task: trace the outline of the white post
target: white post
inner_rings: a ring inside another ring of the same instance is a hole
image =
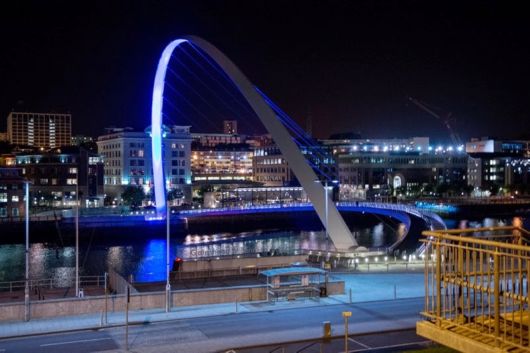
[[[165,311],[169,313],[170,307],[170,293],[171,289],[170,282],[170,244],[170,203],[168,200],[166,207],[166,264],[166,300]]]
[[[326,246],[325,250],[327,251],[329,250],[328,243],[328,183],[326,178],[325,183],[325,188],[324,186],[325,195],[325,248]]]
[[[25,315],[24,317],[25,321],[29,321],[30,317],[30,310],[29,306],[30,302],[29,293],[29,181],[26,181],[25,190],[25,234],[25,292],[24,296],[25,304]]]
[[[75,253],[76,257],[75,262],[75,293],[76,297],[79,297],[79,184],[79,169],[77,169],[76,192],[76,203],[75,210],[76,208],[75,221],[75,237],[76,235],[75,248],[76,246]]]

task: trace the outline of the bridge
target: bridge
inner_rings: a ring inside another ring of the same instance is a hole
[[[337,249],[348,250],[359,246],[332,201],[327,191],[327,187],[315,182],[319,179],[284,124],[288,121],[283,112],[256,87],[245,76],[232,61],[213,45],[202,39],[194,36],[190,36],[175,40],[168,44],[163,51],[158,64],[153,89],[151,119],[152,126],[151,135],[155,198],[158,217],[166,217],[166,184],[162,159],[162,122],[166,73],[173,54],[176,50],[185,44],[189,45],[203,57],[207,58],[214,68],[220,70],[235,86],[270,134],[295,175],[311,201],[316,212]]]

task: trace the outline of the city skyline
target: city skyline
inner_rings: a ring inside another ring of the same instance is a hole
[[[376,4],[336,2],[323,8],[316,3],[280,6],[276,4],[258,3],[248,7],[236,1],[189,5],[156,3],[145,9],[135,3],[128,7],[101,5],[75,12],[66,6],[30,4],[14,5],[2,23],[6,46],[11,52],[0,60],[2,75],[5,79],[4,93],[0,99],[0,112],[5,118],[12,109],[18,111],[71,112],[74,134],[99,135],[108,125],[143,127],[149,119],[150,93],[158,53],[170,38],[185,33],[201,35],[222,49],[266,92],[303,127],[308,113],[312,116],[313,130],[320,139],[337,132],[355,131],[366,137],[392,137],[429,136],[436,141],[450,141],[445,125],[407,101],[410,95],[438,107],[437,113],[444,115],[451,112],[455,118],[453,128],[466,140],[472,137],[490,136],[520,138],[528,131],[528,108],[525,103],[526,62],[529,56],[527,46],[519,45],[528,32],[528,27],[515,9],[504,8],[496,3],[469,3],[462,7],[453,2],[438,8],[413,2]],[[2,119],[0,129],[5,130],[6,122]],[[243,34],[240,26],[248,28]],[[325,123],[334,118],[334,124]]]

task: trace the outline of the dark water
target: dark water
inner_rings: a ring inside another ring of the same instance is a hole
[[[258,254],[264,256],[274,254],[294,254],[302,250],[311,250],[334,249],[330,241],[327,243],[323,231],[257,231],[235,234],[196,234],[172,238],[170,245],[170,259],[181,257],[187,259],[210,257]],[[110,267],[125,275],[133,275],[136,281],[160,281],[165,279],[166,239],[145,239],[124,240],[119,244],[110,244],[101,239],[93,240],[83,238],[80,242],[80,275],[101,275]],[[30,278],[40,279],[47,278],[68,281],[75,277],[75,246],[58,247],[55,243],[31,243],[30,248]],[[24,244],[0,244],[0,282],[24,279],[25,263]],[[352,231],[360,245],[367,247],[384,247],[396,240],[396,231],[386,224],[381,223]]]
[[[170,247],[170,259],[181,257],[187,259],[210,257],[258,254],[265,256],[269,254],[294,254],[302,250],[314,250],[333,249],[321,231],[256,231],[234,234],[193,234],[171,238]],[[101,275],[110,267],[125,275],[133,275],[137,282],[165,280],[166,239],[138,239],[109,243],[102,239],[90,240],[83,238],[80,243],[80,275]],[[40,279],[47,278],[69,281],[75,276],[75,248],[71,246],[60,247],[50,243],[31,243],[30,248],[30,278]],[[25,259],[24,244],[0,245],[0,282],[7,281],[20,280],[24,278]],[[372,226],[352,230],[360,245],[370,248],[384,247],[396,241],[397,231],[387,224],[379,223]],[[503,219],[485,218],[479,221],[446,220],[448,228],[474,227],[506,225],[511,225],[514,219]],[[522,222],[521,218],[515,218],[516,222]]]

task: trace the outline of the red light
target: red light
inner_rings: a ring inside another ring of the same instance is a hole
[[[179,257],[178,256],[175,260],[175,261],[180,262],[182,262],[182,259]]]

